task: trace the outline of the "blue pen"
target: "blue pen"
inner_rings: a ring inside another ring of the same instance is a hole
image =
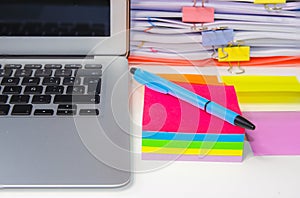
[[[255,130],[255,125],[240,115],[216,103],[198,95],[180,86],[162,78],[156,75],[138,68],[131,68],[130,71],[134,76],[134,79],[141,84],[142,84],[155,91],[165,94],[169,94],[191,104],[209,113],[226,121],[231,124],[247,129],[251,130]]]

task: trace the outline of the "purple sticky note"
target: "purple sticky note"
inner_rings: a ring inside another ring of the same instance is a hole
[[[300,116],[300,112],[244,112],[243,116],[252,121],[257,127],[255,131],[247,131],[247,137],[253,151],[254,155],[258,156],[267,155],[300,155],[300,142],[299,144],[300,136],[300,121],[299,123]]]
[[[205,46],[211,46],[226,45],[230,42],[234,40],[234,33],[233,29],[226,29],[222,30],[216,30],[206,31],[202,32],[202,45]]]

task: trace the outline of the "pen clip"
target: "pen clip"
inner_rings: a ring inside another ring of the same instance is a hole
[[[144,85],[146,86],[150,89],[163,94],[167,94],[169,93],[169,89],[158,83],[154,82],[149,82]]]

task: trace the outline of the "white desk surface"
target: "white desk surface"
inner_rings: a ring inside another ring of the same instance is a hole
[[[252,155],[248,144],[246,142],[245,160],[241,163],[181,162],[172,162],[164,166],[161,164],[149,161],[142,161],[137,158],[134,161],[134,169],[139,173],[134,173],[132,183],[125,188],[112,190],[90,189],[65,189],[43,190],[30,189],[28,190],[4,190],[0,191],[0,198],[14,198],[18,197],[27,198],[48,198],[52,197],[61,198],[97,198],[102,197],[109,198],[118,197],[123,198],[128,197],[132,198],[175,197],[198,197],[213,198],[217,197],[228,198],[275,198],[279,197],[286,198],[300,198],[300,187],[299,183],[300,173],[300,157],[296,156],[282,157],[255,157]],[[140,139],[136,138],[133,142],[134,152],[140,152]],[[140,122],[140,114],[137,106],[134,110],[134,123]],[[137,123],[133,128],[133,133],[138,136],[140,133],[140,128]],[[157,167],[157,170],[142,171],[138,171],[146,167]],[[138,92],[138,96],[134,96],[134,100],[140,97]]]

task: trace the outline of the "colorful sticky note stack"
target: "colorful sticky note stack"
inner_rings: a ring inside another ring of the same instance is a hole
[[[216,161],[235,162],[242,161],[245,133],[244,129],[234,126],[195,107],[170,95],[160,94],[145,87],[145,94],[143,124],[142,157],[145,160],[173,160],[196,161]],[[212,100],[236,112],[240,112],[234,87],[230,86],[216,85],[204,85],[184,83],[176,83],[202,96]]]

